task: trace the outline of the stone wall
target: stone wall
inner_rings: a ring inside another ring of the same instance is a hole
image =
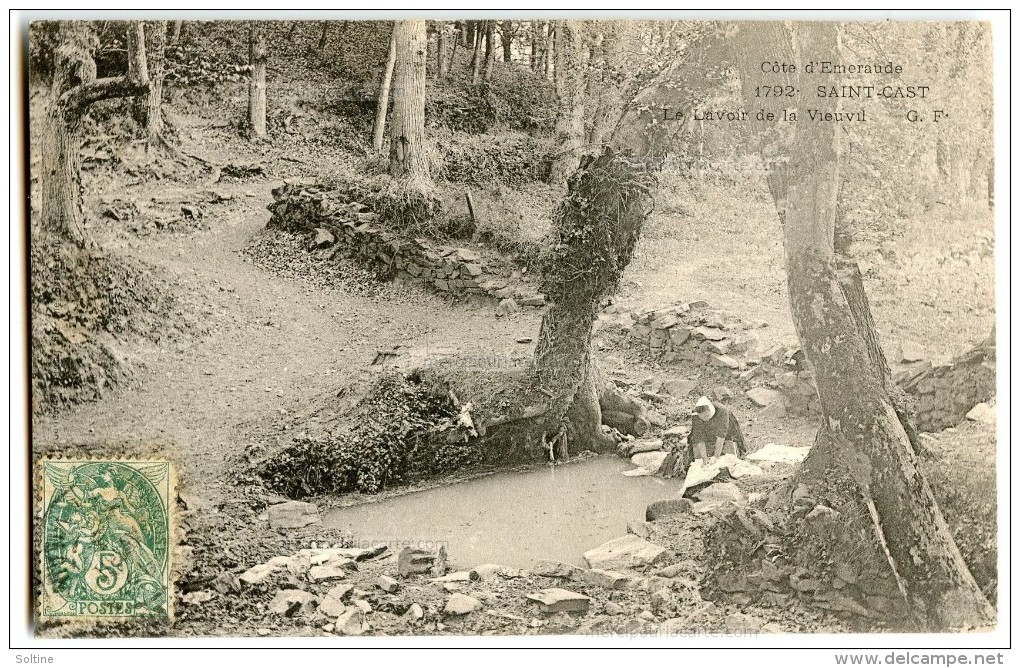
[[[946,363],[934,364],[928,360],[920,360],[894,375],[894,382],[917,401],[916,416],[919,431],[938,431],[961,423],[976,404],[987,401],[995,395],[995,342],[994,335],[974,348]]]
[[[545,302],[544,296],[514,271],[500,273],[487,265],[481,250],[437,245],[425,239],[407,239],[389,230],[380,223],[378,214],[370,211],[368,206],[313,181],[292,178],[273,191],[274,202],[267,207],[273,214],[266,228],[315,235],[311,242],[312,249],[329,250],[332,256],[339,255],[356,258],[375,267],[384,275],[409,282],[415,282],[435,291],[460,295],[477,295],[501,301],[503,307],[514,309],[518,306],[542,306]]]
[[[629,313],[631,322],[622,324],[630,344],[645,350],[666,363],[690,362],[697,366],[713,366],[730,370],[733,378],[753,403],[775,417],[815,415],[820,412],[813,372],[797,345],[772,345],[763,350],[757,330],[768,325],[759,321],[744,321],[725,310],[712,310],[706,301],[700,300],[655,309]],[[938,431],[962,422],[971,408],[990,399],[995,394],[995,343],[992,337],[972,350],[946,363],[934,364],[915,353],[892,352],[891,360],[895,365],[894,382],[916,401],[916,420],[919,431]],[[609,306],[606,314],[622,315],[621,307]]]

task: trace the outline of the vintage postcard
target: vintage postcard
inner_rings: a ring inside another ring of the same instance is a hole
[[[1003,16],[992,13],[753,16],[475,13],[384,17],[335,12],[203,18],[193,14],[25,15],[32,488],[31,634],[49,647],[92,637],[351,643],[378,636],[501,637],[520,646],[549,634],[593,646],[801,646],[819,635],[858,645],[903,633],[954,634],[950,642],[975,650],[998,643],[1010,601],[1002,577],[999,444],[1009,412],[996,345],[1010,330],[996,321],[997,217],[1008,207],[1008,155],[999,153]]]

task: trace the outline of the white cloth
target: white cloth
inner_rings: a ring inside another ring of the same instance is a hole
[[[730,476],[736,479],[748,476],[757,476],[763,474],[763,470],[755,464],[739,459],[736,455],[727,454],[720,457],[712,464],[700,459],[694,460],[689,467],[684,483],[683,490],[711,481],[720,475],[723,469],[727,469]]]

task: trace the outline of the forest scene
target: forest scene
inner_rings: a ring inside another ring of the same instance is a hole
[[[34,570],[33,591],[90,587],[88,543],[108,534],[147,574],[132,605],[148,604],[163,577],[172,585],[158,608],[172,618],[36,619],[40,637],[726,634],[964,632],[995,629],[998,601],[994,179],[991,28],[986,22],[846,22],[571,20],[159,20],[33,21],[28,40],[31,459],[167,460],[174,469],[168,537],[149,529],[161,501],[142,474],[168,479],[150,465],[125,488],[106,468],[84,484],[52,466],[51,483],[79,510],[33,526],[34,550],[62,564],[59,582]],[[107,534],[67,529],[93,511]],[[150,509],[137,526],[127,520],[144,494]]]

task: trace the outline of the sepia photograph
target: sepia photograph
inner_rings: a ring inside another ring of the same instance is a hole
[[[25,460],[25,534],[10,544],[25,554],[24,602],[12,601],[12,625],[46,648],[145,639],[180,647],[199,637],[251,647],[316,639],[316,648],[427,637],[527,648],[547,635],[587,647],[796,647],[822,635],[828,647],[904,647],[902,637],[943,638],[938,647],[988,648],[1008,635],[1008,433],[1008,367],[1000,367],[996,340],[1008,341],[1008,284],[1008,238],[996,239],[996,220],[1008,215],[1008,126],[1000,116],[1002,12],[840,14],[823,20],[790,13],[467,12],[169,12],[23,13],[21,93],[24,97],[23,218],[11,217],[24,266],[24,381],[25,438],[11,438],[12,458]],[[876,652],[830,655],[822,663],[941,663],[947,657]],[[1003,653],[957,649],[956,663],[1001,664]]]

